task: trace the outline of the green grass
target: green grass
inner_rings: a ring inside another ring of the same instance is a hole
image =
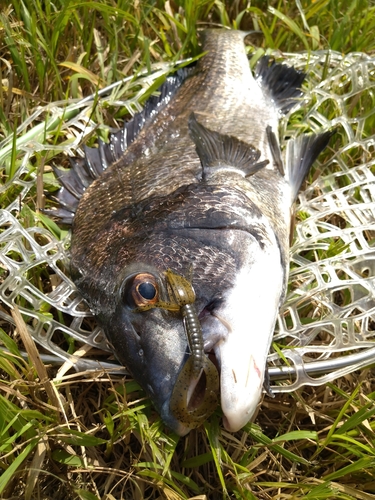
[[[203,428],[193,431],[185,438],[179,438],[166,429],[139,386],[133,380],[89,374],[56,374],[56,370],[42,368],[32,343],[20,335],[23,321],[18,318],[17,333],[11,324],[1,323],[0,341],[8,350],[0,355],[0,498],[55,499],[198,499],[375,499],[375,447],[374,442],[375,412],[374,373],[369,369],[342,378],[326,386],[301,389],[292,394],[280,394],[274,399],[265,398],[255,421],[236,434],[230,434],[222,428],[219,410]],[[95,2],[71,0],[16,0],[1,9],[0,17],[1,80],[0,101],[1,180],[10,185],[0,200],[3,208],[18,197],[20,186],[11,183],[24,156],[24,148],[32,141],[41,145],[39,150],[28,159],[24,181],[35,175],[43,181],[30,190],[19,218],[25,226],[46,227],[57,238],[65,237],[66,231],[38,212],[42,204],[42,190],[53,191],[57,187],[48,165],[66,163],[57,145],[73,143],[75,125],[65,128],[66,123],[79,113],[75,102],[122,78],[141,73],[163,61],[175,62],[183,58],[200,55],[196,28],[221,24],[235,28],[261,30],[258,55],[269,49],[290,52],[330,48],[343,54],[353,51],[375,53],[375,5],[367,0],[348,1],[326,0],[291,2],[181,0],[172,2],[154,1],[102,0]],[[126,109],[116,103],[136,96],[141,87],[130,80],[111,97],[90,107],[93,122],[101,124],[87,140],[94,141],[98,133],[103,137],[122,120]],[[48,270],[33,270],[35,283],[43,290],[48,280]],[[333,242],[318,257],[342,251],[342,242]],[[67,102],[62,116],[56,116],[48,103]],[[30,361],[24,361],[19,351],[26,343]],[[143,97],[133,102],[143,102],[151,92],[144,89]],[[373,122],[367,122],[369,136],[374,134]],[[372,105],[373,97],[370,91],[366,106]],[[337,112],[327,106],[324,112]],[[312,307],[305,312],[307,321]]]

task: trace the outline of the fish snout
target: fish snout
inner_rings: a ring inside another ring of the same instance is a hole
[[[266,369],[267,357],[271,343],[284,280],[284,276],[277,247],[264,251],[253,247],[253,262],[239,270],[232,286],[223,293],[221,301],[206,314],[201,319],[205,350],[213,349],[220,370],[220,392],[221,406],[224,416],[224,425],[228,431],[234,432],[240,429],[249,422],[256,410],[262,395]],[[272,281],[272,287],[268,286]]]

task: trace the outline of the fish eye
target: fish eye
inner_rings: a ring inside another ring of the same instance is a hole
[[[137,292],[146,300],[153,300],[157,292],[156,288],[154,284],[149,282],[142,282],[144,283],[140,283],[137,287]]]
[[[134,276],[131,282],[127,285],[126,295],[127,301],[133,303],[137,307],[145,307],[150,308],[158,302],[159,296],[158,283],[154,275],[147,273],[141,273]]]

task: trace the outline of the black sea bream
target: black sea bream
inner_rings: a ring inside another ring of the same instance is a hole
[[[144,388],[167,425],[182,436],[206,419],[220,400],[226,429],[237,431],[250,420],[259,402],[265,381],[266,361],[280,304],[284,299],[288,273],[291,208],[301,184],[311,165],[328,142],[331,134],[305,135],[287,142],[285,152],[281,154],[278,138],[278,118],[290,109],[300,96],[304,74],[284,65],[271,63],[267,57],[260,59],[254,76],[250,70],[242,31],[208,30],[203,33],[203,50],[207,52],[193,70],[185,69],[168,78],[160,90],[160,96],[151,98],[145,108],[112,137],[109,144],[100,143],[98,149],[86,148],[86,159],[73,159],[70,174],[57,173],[63,186],[59,194],[61,206],[57,214],[68,222],[74,216],[72,233],[71,268],[73,280],[99,321],[118,359]]]

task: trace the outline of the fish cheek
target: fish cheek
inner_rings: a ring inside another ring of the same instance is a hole
[[[134,378],[143,388],[151,398],[158,411],[161,412],[162,406],[170,397],[180,369],[186,356],[187,344],[186,337],[181,320],[166,312],[159,309],[153,309],[142,312],[134,312],[127,306],[119,304],[111,320],[106,322],[104,329],[108,339],[112,345],[114,353],[118,359],[130,372]]]
[[[110,317],[99,316],[99,320],[110,343],[117,359],[134,375],[135,370],[138,371],[143,369],[144,359],[140,332],[133,326],[131,319],[132,313],[129,314],[125,306],[119,306]]]

